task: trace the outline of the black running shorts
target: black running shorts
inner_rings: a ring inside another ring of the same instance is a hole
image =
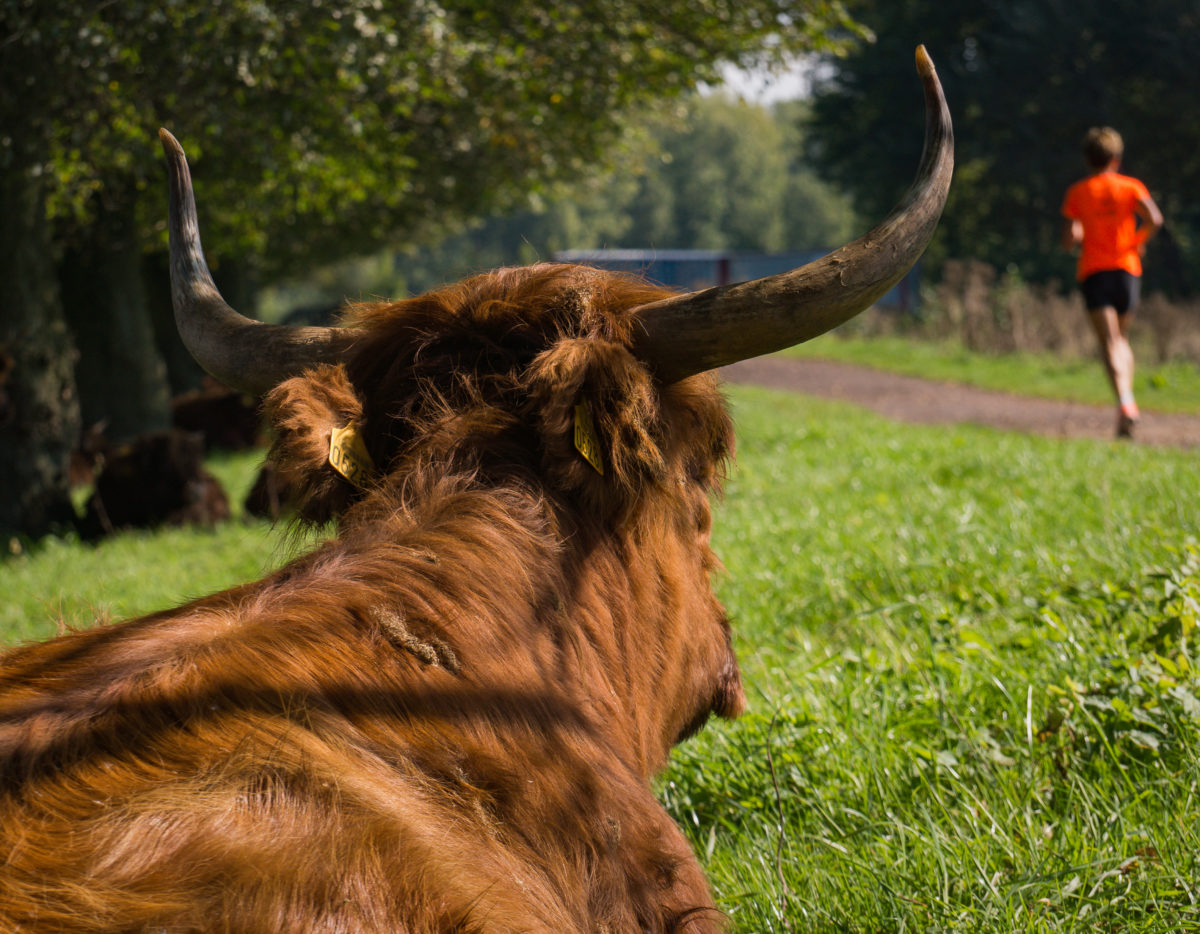
[[[1088,312],[1107,307],[1113,307],[1119,315],[1123,315],[1135,308],[1138,302],[1140,289],[1140,278],[1124,270],[1108,270],[1091,274],[1080,283]]]

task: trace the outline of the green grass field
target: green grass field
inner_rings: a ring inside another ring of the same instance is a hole
[[[679,749],[657,788],[690,837],[737,932],[1200,932],[1200,681],[1195,671],[1200,604],[1200,453],[1096,442],[1061,442],[971,428],[927,428],[892,424],[855,408],[744,387],[730,389],[739,431],[739,459],[716,519],[715,541],[728,569],[718,586],[733,618],[752,710],[738,722],[715,724]],[[213,532],[126,536],[94,548],[54,542],[0,563],[0,640],[52,633],[55,618],[82,625],[95,609],[119,617],[257,576],[288,556],[283,534],[262,524],[231,523]],[[236,498],[250,481],[253,460],[241,456],[217,464]]]
[[[889,423],[848,407],[746,389],[734,394],[741,443],[738,470],[718,520],[717,544],[730,571],[721,592],[735,620],[754,711],[735,725],[718,725],[678,752],[663,795],[702,853],[722,902],[743,931],[1200,931],[1200,688],[1192,668],[1200,594],[1200,456],[1110,444],[1056,442],[977,429],[921,429]]]
[[[914,340],[898,337],[871,337],[826,335],[783,352],[790,357],[815,357],[869,366],[902,374],[978,386],[982,388],[1099,405],[1112,405],[1113,396],[1098,359],[1066,359],[1050,354],[987,354],[972,352],[958,342]],[[1143,353],[1135,366],[1135,391],[1142,409],[1167,413],[1200,413],[1200,368],[1183,360],[1162,364],[1151,363]]]

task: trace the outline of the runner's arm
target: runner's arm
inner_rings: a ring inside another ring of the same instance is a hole
[[[1082,243],[1083,235],[1083,224],[1077,219],[1064,217],[1061,232],[1061,241],[1063,248],[1069,252],[1073,252]]]
[[[1140,221],[1137,232],[1137,246],[1139,251],[1143,249],[1146,242],[1160,230],[1163,224],[1163,218],[1161,212],[1151,196],[1139,197],[1135,202],[1134,211]]]

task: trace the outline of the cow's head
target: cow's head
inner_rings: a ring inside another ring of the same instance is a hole
[[[932,64],[921,48],[916,55],[928,108],[925,150],[915,185],[891,216],[862,238],[801,269],[755,281],[686,294],[671,293],[635,278],[578,266],[548,264],[488,273],[421,297],[354,308],[344,326],[291,328],[251,322],[226,305],[215,288],[201,252],[188,166],[174,137],[161,131],[171,175],[171,269],[177,325],[193,356],[216,378],[242,391],[266,395],[277,438],[271,458],[305,519],[339,519],[347,536],[398,509],[413,509],[455,477],[488,487],[536,494],[544,522],[577,580],[567,582],[568,599],[596,617],[616,604],[635,609],[644,635],[620,651],[644,654],[631,694],[662,702],[643,761],[655,766],[670,743],[694,729],[710,713],[735,716],[745,703],[724,615],[708,584],[716,559],[709,548],[709,501],[732,445],[732,431],[712,373],[720,366],[794,345],[835,327],[881,297],[905,274],[926,247],[943,206],[953,165],[950,119]]]

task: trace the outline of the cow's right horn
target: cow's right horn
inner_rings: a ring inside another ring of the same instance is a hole
[[[916,51],[917,69],[925,89],[926,113],[925,145],[917,177],[905,198],[887,219],[855,242],[798,269],[759,279],[675,296],[642,306],[634,311],[640,325],[633,348],[663,382],[671,382],[708,370],[789,347],[831,330],[878,300],[900,280],[922,254],[936,226],[946,199],[953,168],[953,136],[950,115],[932,62],[922,45]]]
[[[158,132],[168,162],[170,189],[169,216],[170,266],[175,322],[180,335],[192,356],[209,374],[231,387],[257,396],[317,363],[341,361],[357,335],[353,329],[330,327],[290,327],[257,322],[238,313],[222,299],[209,271],[200,242],[196,209],[188,164],[182,147],[165,128]]]

